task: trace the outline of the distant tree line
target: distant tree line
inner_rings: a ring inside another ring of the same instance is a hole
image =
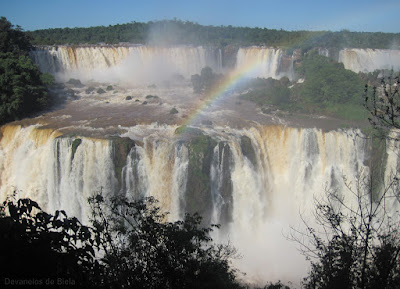
[[[338,32],[326,31],[288,31],[275,29],[225,26],[207,26],[188,21],[183,21],[174,19],[147,23],[135,22],[106,26],[100,26],[85,28],[67,28],[45,29],[28,32],[34,45],[91,44],[115,44],[123,42],[131,43],[175,44],[212,45],[223,47],[227,45],[247,46],[256,45],[264,45],[307,50],[313,47],[319,47],[342,48],[346,47],[357,48],[391,48],[394,43],[400,43],[400,33],[392,33],[353,32],[344,30]]]

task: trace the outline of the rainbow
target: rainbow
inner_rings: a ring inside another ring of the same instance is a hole
[[[242,67],[223,77],[223,80],[219,84],[214,87],[205,95],[204,99],[192,112],[185,120],[182,125],[183,127],[192,125],[198,122],[202,113],[212,104],[222,100],[229,95],[229,91],[236,87],[239,84],[249,79],[253,72],[260,68],[261,63],[256,60]]]
[[[256,58],[254,61],[234,70],[235,71],[224,77],[222,82],[211,90],[204,98],[204,99],[189,115],[182,124],[182,127],[190,126],[198,123],[202,113],[206,110],[209,106],[218,101],[222,101],[225,97],[229,96],[229,91],[240,83],[245,81],[251,78],[253,73],[254,72],[261,68],[262,62],[261,64]],[[286,47],[286,49],[290,49],[291,47],[295,47],[299,44],[322,36],[325,34],[330,33],[330,31],[319,31],[319,33],[313,33],[309,36],[305,38],[299,39],[290,47]]]

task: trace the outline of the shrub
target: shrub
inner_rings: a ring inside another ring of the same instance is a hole
[[[400,239],[399,222],[397,216],[393,218],[387,207],[389,203],[394,206],[398,205],[399,200],[391,194],[394,189],[397,194],[398,180],[394,179],[382,188],[381,193],[371,197],[381,184],[377,183],[369,176],[364,175],[359,177],[354,186],[345,180],[346,185],[351,194],[338,195],[336,191],[328,191],[325,200],[316,200],[315,219],[315,225],[312,227],[306,223],[306,231],[298,234],[294,239],[301,243],[303,252],[311,261],[311,269],[309,275],[304,280],[303,284],[305,289],[356,288],[366,289],[379,288],[399,288],[400,280]],[[356,199],[357,204],[349,206],[349,201],[343,198],[350,195]]]
[[[169,113],[169,114],[173,115],[171,114],[177,114],[178,112],[178,111],[175,107],[171,109]]]
[[[236,251],[228,245],[213,245],[210,234],[216,226],[200,227],[201,218],[198,214],[191,215],[187,214],[182,221],[166,222],[166,214],[162,213],[153,197],[131,201],[123,197],[116,197],[105,200],[100,193],[88,199],[92,210],[91,227],[82,225],[77,218],[68,218],[64,210],[56,211],[53,216],[41,210],[37,203],[29,199],[22,199],[15,201],[8,199],[0,206],[0,283],[7,278],[17,280],[33,279],[37,288],[45,287],[47,280],[68,280],[70,288],[212,288],[243,288],[236,282],[236,271],[230,267],[231,258],[235,257]]]
[[[107,264],[106,287],[131,288],[242,288],[235,280],[236,271],[230,268],[230,259],[235,256],[236,252],[233,248],[227,245],[213,245],[210,234],[216,226],[200,228],[201,218],[198,214],[191,215],[187,214],[182,221],[166,222],[166,214],[162,213],[157,201],[152,197],[131,201],[123,197],[116,197],[106,201],[99,193],[90,199],[93,215],[92,221],[93,227],[98,228],[96,232],[96,239],[100,240],[101,247],[105,253],[103,260]]]
[[[96,90],[95,87],[91,86],[89,87],[85,90],[86,95],[87,94],[90,94],[94,92]]]
[[[0,257],[2,261],[0,265],[0,282],[4,282],[5,278],[21,280],[34,279],[38,288],[45,287],[45,280],[68,280],[74,288],[96,288],[95,284],[101,284],[100,280],[104,268],[95,257],[94,249],[96,242],[92,237],[92,229],[81,224],[77,218],[68,218],[64,210],[56,211],[54,215],[49,214],[41,210],[37,203],[29,199],[21,199],[17,201],[7,199],[0,207]]]
[[[82,142],[82,139],[78,138],[73,141],[71,146],[72,150],[72,159],[74,158],[76,151],[79,146]]]
[[[158,96],[154,95],[148,95],[147,94],[146,99],[150,99],[155,98],[153,99],[158,99]]]
[[[72,78],[68,80],[67,83],[68,84],[70,84],[74,86],[75,87],[79,88],[84,86],[79,79],[74,79]]]

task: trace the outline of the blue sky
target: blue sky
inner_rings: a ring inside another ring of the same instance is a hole
[[[205,25],[224,25],[258,27],[291,30],[336,30],[347,29],[352,31],[389,32],[400,32],[400,0],[394,0],[306,0],[298,1],[286,0],[282,1],[258,0],[199,0],[195,1],[187,0],[112,0],[0,0],[0,16],[4,16],[15,25],[19,25],[26,30],[32,30],[46,28],[71,27],[85,27],[101,25],[105,26],[134,21],[143,22],[176,18],[195,22]]]

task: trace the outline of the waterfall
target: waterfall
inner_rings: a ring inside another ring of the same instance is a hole
[[[187,78],[194,74],[199,73],[203,67],[210,66],[214,71],[219,72],[222,70],[222,55],[219,49],[200,47],[181,46],[177,47],[162,47],[144,46],[141,45],[137,46],[83,46],[73,47],[69,46],[47,47],[38,47],[30,53],[33,60],[39,67],[42,72],[47,72],[53,74],[60,80],[67,80],[70,78],[78,78],[85,81],[92,80],[110,82],[133,82],[137,83],[150,82],[156,80],[163,80],[175,74],[179,74]]]
[[[360,171],[369,172],[366,162],[368,155],[366,140],[357,136],[361,132],[354,130],[324,132],[314,128],[291,128],[279,126],[258,126],[243,130],[219,127],[198,129],[201,134],[193,136],[175,135],[175,126],[142,125],[130,128],[123,136],[132,139],[134,144],[124,156],[118,149],[114,139],[100,139],[63,135],[59,132],[34,126],[10,126],[2,126],[2,136],[0,142],[0,195],[2,200],[16,189],[19,197],[29,197],[37,201],[46,210],[50,212],[62,208],[71,216],[76,216],[86,222],[88,214],[87,198],[100,189],[106,194],[121,193],[129,197],[153,196],[158,199],[163,210],[170,212],[169,220],[178,220],[186,212],[197,208],[201,209],[207,222],[220,223],[223,227],[213,235],[217,241],[230,241],[244,257],[235,263],[252,280],[298,280],[306,274],[307,264],[303,257],[296,251],[295,244],[286,240],[284,236],[290,230],[289,226],[299,224],[299,212],[310,217],[313,209],[313,198],[324,195],[325,189],[335,190],[352,202],[343,178],[354,185]],[[117,156],[123,159],[123,166],[118,174]]]
[[[246,48],[239,48],[237,55],[236,62],[236,70],[249,70],[249,77],[256,78],[256,77],[263,78],[273,78],[278,79],[284,76],[288,77],[289,79],[293,79],[293,61],[292,56],[288,56],[280,49],[261,47],[250,47]]]
[[[389,200],[397,199],[399,201],[395,202],[387,203],[386,206],[392,210],[397,212],[396,216],[400,219],[400,214],[397,213],[400,212],[400,197],[399,193],[400,189],[399,177],[400,169],[400,145],[398,141],[399,137],[399,130],[393,129],[389,135],[392,139],[386,140],[386,144],[387,158],[385,164],[385,169],[383,178],[384,184],[387,190],[387,194],[390,196]],[[396,180],[394,184],[392,180]]]
[[[88,72],[94,70],[104,70],[112,66],[119,65],[123,60],[127,58],[130,52],[129,47],[96,46],[92,47],[90,46],[84,47],[60,46],[54,47],[48,46],[50,47],[37,47],[31,52],[31,56],[42,72],[53,73],[51,74],[58,73],[78,71],[83,71]]]
[[[269,78],[270,77],[278,79],[284,76],[294,80],[293,60],[294,56],[285,55],[281,49],[253,46],[255,47],[239,48],[236,59],[236,69],[251,69],[250,73],[251,77]],[[376,70],[388,69],[392,69],[396,71],[400,70],[400,50],[380,49],[357,49],[343,49],[339,51],[337,61],[343,63],[346,69],[356,72],[372,72]],[[319,54],[328,57],[332,55],[337,55],[326,48],[317,48]],[[253,65],[252,68],[248,64]]]
[[[392,69],[396,71],[400,70],[400,50],[371,49],[344,49],[339,52],[339,57],[338,61],[343,63],[346,69],[351,70],[355,72],[372,72],[376,70],[386,69],[390,70]]]
[[[73,149],[73,142],[78,138],[64,138],[56,131],[39,129],[35,126],[30,126],[26,128],[7,126],[2,130],[3,136],[0,142],[1,149],[0,174],[0,195],[3,200],[15,190],[18,194],[18,198],[28,197],[37,201],[46,210],[53,211],[61,208],[67,211],[69,215],[75,216],[86,222],[89,215],[87,200],[93,193],[102,191],[106,193],[113,192],[116,186],[111,142],[107,140],[85,138],[79,139],[79,145]]]
[[[333,131],[326,133],[316,129],[303,129],[285,128],[279,126],[273,127],[254,128],[240,133],[250,138],[256,156],[257,164],[252,164],[248,158],[243,157],[243,149],[236,143],[234,153],[234,166],[232,174],[233,190],[233,216],[229,234],[232,243],[240,249],[243,257],[238,264],[239,268],[251,273],[251,280],[276,280],[286,275],[298,280],[306,274],[307,265],[303,258],[298,253],[291,242],[282,237],[289,234],[289,225],[296,227],[299,223],[299,217],[300,211],[306,217],[310,217],[313,210],[314,197],[321,197],[327,189],[333,189],[346,195],[347,200],[351,203],[351,193],[345,188],[344,175],[353,185],[360,170],[368,171],[368,167],[364,166],[366,146],[365,140],[356,137],[356,131],[338,132]]]
[[[233,203],[232,196],[232,181],[230,173],[232,169],[231,149],[228,143],[221,142],[213,149],[213,156],[210,173],[211,183],[212,206],[213,204],[211,219],[212,223],[219,224],[223,223],[228,225],[232,220],[231,216]]]
[[[208,66],[218,73],[223,72],[225,68],[222,64],[222,50],[210,47],[195,47],[187,46],[165,47],[139,45],[137,46],[60,46],[36,47],[30,54],[33,60],[39,67],[41,71],[53,74],[58,80],[65,81],[71,78],[77,78],[84,81],[93,80],[105,82],[116,82],[140,84],[160,81],[164,81],[174,75],[178,74],[190,79],[191,75],[200,73],[202,68]],[[286,55],[282,49],[254,46],[239,48],[236,57],[236,70],[249,72],[249,77],[272,78],[278,79],[285,76],[292,80],[294,76],[294,55]],[[337,61],[342,62],[346,68],[356,72],[372,72],[378,69],[389,69],[400,70],[400,50],[368,49],[344,49],[339,51]],[[317,53],[327,56],[331,55],[330,49],[319,48]]]

